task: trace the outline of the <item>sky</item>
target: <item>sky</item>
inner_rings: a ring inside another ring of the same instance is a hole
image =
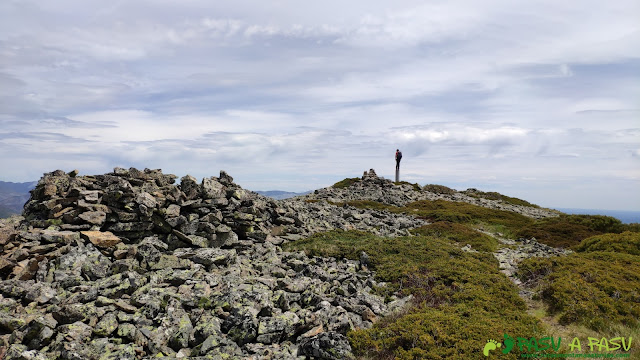
[[[640,1],[558,0],[335,1],[159,0],[115,1],[63,0],[51,1],[3,0],[0,4],[0,180],[16,182],[36,181],[45,171],[78,169],[82,175],[109,173],[114,167],[162,169],[166,173],[207,177],[227,171],[244,189],[302,191],[324,187],[372,168],[381,176],[394,179],[394,150],[402,150],[401,180],[422,184],[441,184],[460,190],[472,187],[518,197],[546,207],[640,210]]]

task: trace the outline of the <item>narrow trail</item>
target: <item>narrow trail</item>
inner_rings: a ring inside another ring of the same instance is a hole
[[[533,257],[542,257],[565,256],[573,252],[571,250],[556,248],[538,242],[535,238],[529,239],[523,239],[513,240],[505,238],[497,234],[486,232],[482,232],[497,239],[503,246],[495,252],[493,254],[499,262],[500,271],[506,275],[519,289],[519,293],[522,298],[529,301],[534,293],[524,285],[516,275],[518,269],[518,265],[522,260]]]

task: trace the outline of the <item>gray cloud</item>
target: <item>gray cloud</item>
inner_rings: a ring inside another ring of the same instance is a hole
[[[640,27],[635,16],[640,9],[634,0],[616,2],[535,0],[525,4],[502,0],[479,3],[461,0],[442,2],[325,1],[321,3],[225,1],[70,1],[10,1],[0,2],[0,152],[5,180],[32,180],[53,167],[80,168],[84,173],[109,171],[113,166],[153,167],[176,173],[209,176],[224,168],[246,187],[297,190],[320,187],[370,168],[392,177],[393,153],[398,146],[405,152],[403,175],[407,180],[505,190],[543,205],[575,207],[616,179],[620,189],[606,205],[595,195],[589,207],[636,208],[640,199],[621,192],[639,185],[638,146],[640,134],[637,130],[640,62]],[[554,187],[570,188],[560,204],[551,194]],[[571,186],[581,179],[595,179],[582,186]]]
[[[88,140],[75,138],[62,134],[58,133],[42,132],[5,132],[0,134],[0,139],[6,140],[18,139],[38,141],[45,141],[66,142],[70,141],[79,142],[88,142]]]

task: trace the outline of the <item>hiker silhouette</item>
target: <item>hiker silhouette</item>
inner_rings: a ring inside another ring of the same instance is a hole
[[[402,152],[398,149],[396,149],[395,157],[396,163],[395,177],[395,181],[396,183],[399,182],[399,175],[400,171],[399,170],[400,166],[400,162],[402,158]]]

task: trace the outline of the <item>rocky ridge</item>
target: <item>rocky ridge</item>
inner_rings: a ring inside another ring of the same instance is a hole
[[[396,206],[404,206],[411,202],[423,200],[441,200],[468,203],[488,208],[513,212],[534,218],[541,218],[558,216],[557,212],[552,210],[527,206],[510,204],[500,200],[494,200],[471,196],[473,189],[465,191],[453,191],[449,194],[432,192],[425,189],[416,190],[412,184],[404,183],[396,184],[390,180],[378,177],[372,168],[369,172],[365,171],[361,181],[356,182],[347,188],[338,188],[330,187],[319,189],[308,195],[302,197],[308,200],[325,200],[333,202],[342,202],[354,200],[370,200]]]
[[[297,212],[305,214],[304,206],[300,206],[300,202],[310,202],[314,205],[318,204],[339,203],[355,200],[369,200],[396,206],[404,206],[411,202],[422,200],[439,200],[463,202],[498,210],[510,211],[534,218],[556,217],[559,213],[552,210],[527,206],[510,204],[503,201],[481,198],[470,195],[478,190],[470,189],[463,192],[454,190],[450,193],[437,193],[424,189],[416,189],[414,185],[406,183],[396,183],[378,176],[373,168],[364,172],[361,179],[345,188],[326,187],[303,196],[285,200],[286,204],[293,204]],[[569,254],[571,250],[556,248],[540,243],[535,239],[525,239],[509,240],[498,234],[484,233],[495,238],[505,246],[494,253],[502,272],[521,288],[521,294],[525,296],[530,295],[516,276],[517,265],[521,260],[532,257],[544,257],[563,256]],[[392,231],[385,231],[385,234],[404,235],[411,226],[417,227],[425,224],[416,223],[416,219],[401,216],[393,223],[408,224]],[[462,249],[468,251],[474,251],[470,245],[464,245]],[[352,210],[354,208],[344,205],[344,209]],[[308,213],[308,217],[313,217],[313,213]],[[343,227],[349,228],[348,224]]]
[[[411,216],[330,203],[367,199],[400,206],[412,201],[441,199],[467,202],[518,212],[533,217],[556,216],[543,209],[527,208],[461,194],[437,194],[378,177],[372,169],[348,189],[326,188],[305,196],[276,201],[239,187],[227,173],[199,181],[188,175],[175,184],[177,177],[157,170],[116,169],[110,174],[87,176],[56,171],[43,176],[25,207],[22,220],[10,219],[0,223],[0,359],[3,348],[7,359],[142,359],[161,355],[175,358],[340,359],[352,357],[345,334],[349,329],[370,327],[378,318],[403,307],[410,298],[385,300],[371,293],[373,288],[383,286],[366,267],[366,253],[360,261],[329,259],[282,251],[280,244],[332,229],[356,229],[384,236],[410,235],[408,230],[426,223]],[[524,239],[495,254],[506,274],[510,276],[522,257],[558,255],[558,251]]]
[[[93,176],[78,176],[77,172],[55,171],[44,176],[33,191],[17,229],[0,237],[0,310],[0,344],[6,351],[6,359],[135,359],[162,356],[176,357],[281,359],[300,358],[342,359],[351,357],[349,344],[344,334],[351,328],[369,328],[377,318],[404,305],[409,299],[397,299],[387,303],[371,292],[372,288],[385,285],[376,282],[364,263],[314,257],[282,251],[280,243],[326,229],[352,227],[387,235],[399,234],[420,222],[381,212],[370,212],[324,204],[301,211],[303,202],[282,204],[241,188],[225,173],[198,182],[192,176],[184,176],[176,186],[176,176],[159,171],[115,168],[112,173]],[[5,221],[4,230],[16,225]]]

